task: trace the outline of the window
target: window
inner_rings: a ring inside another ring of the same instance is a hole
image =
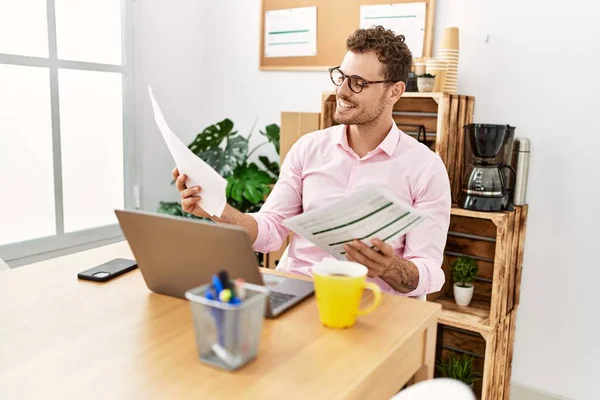
[[[93,242],[121,237],[113,209],[128,207],[132,202],[126,189],[133,172],[130,119],[126,110],[131,108],[132,90],[131,67],[128,59],[129,27],[127,20],[129,0],[82,1],[78,0],[0,0],[0,256],[6,260],[15,260]]]

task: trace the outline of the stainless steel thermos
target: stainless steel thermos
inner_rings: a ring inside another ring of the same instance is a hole
[[[515,138],[512,157],[513,161],[511,164],[515,165],[516,175],[515,185],[513,191],[513,199],[512,203],[515,205],[526,205],[526,197],[528,177],[530,150],[530,139],[518,137],[520,138]]]

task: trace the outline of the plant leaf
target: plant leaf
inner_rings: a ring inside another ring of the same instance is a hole
[[[279,177],[280,172],[280,168],[278,163],[270,161],[267,156],[259,156],[259,160],[268,171],[272,173],[275,177]]]
[[[263,200],[264,196],[263,191],[255,186],[251,185],[246,185],[244,195],[249,201],[255,204]]]
[[[228,137],[227,144],[225,151],[225,156],[226,164],[232,169],[227,171],[226,170],[227,175],[231,174],[238,165],[244,163],[247,157],[248,153],[248,141],[245,137],[239,136]]]
[[[259,169],[255,163],[241,164],[236,167],[232,176],[228,179],[231,183],[230,199],[231,198],[240,204],[244,199],[248,200],[251,204],[257,204],[263,201],[265,196],[270,192],[271,186],[276,180],[265,171]]]
[[[233,131],[234,123],[229,119],[225,119],[217,123],[209,126],[208,126],[202,132],[198,134],[192,143],[188,146],[193,153],[199,156],[203,153],[212,149],[217,148],[226,137],[235,135],[238,132]]]
[[[240,171],[242,171],[244,177],[255,180],[258,182],[268,185],[274,183],[274,178],[264,171],[258,168],[258,166],[254,163],[250,163],[245,166],[245,168],[240,168]]]
[[[266,125],[265,132],[259,132],[262,134],[267,137],[268,140],[274,145],[278,155],[280,151],[280,128],[277,124],[272,124],[267,126]]]
[[[227,163],[226,154],[222,149],[218,147],[214,147],[197,155],[208,164],[216,171],[222,176],[227,176],[223,173],[231,168]]]
[[[240,136],[236,136],[229,138],[225,150],[219,147],[212,148],[203,152],[198,155],[201,158],[222,176],[226,177],[232,174],[234,170],[239,164],[244,162],[247,153],[248,145],[247,140]]]
[[[231,197],[235,200],[241,203],[244,190],[244,184],[243,182],[238,180],[234,184],[232,188],[231,195]]]
[[[226,197],[230,199],[231,195],[232,188],[235,183],[236,182],[234,177],[231,175],[226,178],[227,182],[226,191]]]
[[[474,376],[473,365],[473,356],[466,354],[458,355],[452,351],[448,358],[439,361],[437,367],[443,376],[460,380],[467,384],[471,384],[478,379]]]
[[[455,259],[451,264],[452,270],[452,275],[455,282],[472,283],[475,279],[477,275],[479,270],[477,261],[471,257],[467,256],[460,256]]]

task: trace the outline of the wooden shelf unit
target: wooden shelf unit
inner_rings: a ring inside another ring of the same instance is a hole
[[[515,328],[516,324],[516,310],[507,315],[494,329],[473,330],[460,328],[442,323],[438,324],[436,352],[436,362],[447,357],[452,353],[460,354],[464,353],[474,357],[474,370],[478,378],[474,385],[474,390],[477,398],[484,400],[508,400],[510,396],[510,380]],[[435,377],[440,376],[436,368]]]
[[[518,301],[522,264],[527,206],[517,206],[514,211],[498,212],[474,212],[456,207],[452,207],[450,227],[444,255],[450,263],[458,256],[467,255],[477,259],[479,266],[479,273],[475,283],[475,291],[471,304],[466,307],[457,306],[454,300],[452,286],[440,297],[434,300],[442,304],[443,309],[441,321],[450,326],[474,330],[490,331],[515,308]],[[445,278],[451,280],[451,275]]]
[[[447,168],[452,190],[452,200],[455,204],[459,199],[463,171],[464,125],[472,122],[475,104],[475,98],[471,96],[434,92],[429,93],[405,92],[394,107],[393,114],[394,120],[400,129],[411,136],[418,137],[419,130],[415,125],[425,127],[425,144],[439,155]],[[320,120],[320,130],[335,125],[334,117],[336,102],[335,92],[331,91],[322,92]]]
[[[474,386],[477,398],[485,400],[509,400],[509,392],[517,314],[520,288],[528,205],[515,207],[515,211],[497,212],[476,212],[453,207],[445,254],[449,263],[459,255],[468,255],[478,259],[480,270],[475,285],[474,297],[469,306],[463,307],[456,305],[451,288],[435,301],[440,303],[443,309],[438,326],[438,346],[435,359],[448,356],[449,352],[466,353],[475,356],[475,369],[481,378]],[[445,278],[451,279],[451,275]]]

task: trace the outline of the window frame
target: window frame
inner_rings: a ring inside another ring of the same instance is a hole
[[[124,240],[120,227],[116,224],[68,233],[64,232],[64,218],[60,121],[58,75],[59,69],[70,69],[121,73],[122,78],[123,118],[123,141],[124,203],[125,208],[138,208],[133,193],[134,183],[136,179],[134,143],[135,136],[134,91],[132,0],[121,0],[121,24],[122,64],[117,65],[57,59],[57,50],[55,7],[55,0],[46,0],[48,33],[49,57],[45,58],[0,53],[0,64],[23,66],[44,67],[48,69],[50,80],[51,110],[55,205],[55,217],[56,235],[24,241],[0,245],[0,257],[13,267],[35,261],[40,261],[58,255],[67,254],[85,249]]]

